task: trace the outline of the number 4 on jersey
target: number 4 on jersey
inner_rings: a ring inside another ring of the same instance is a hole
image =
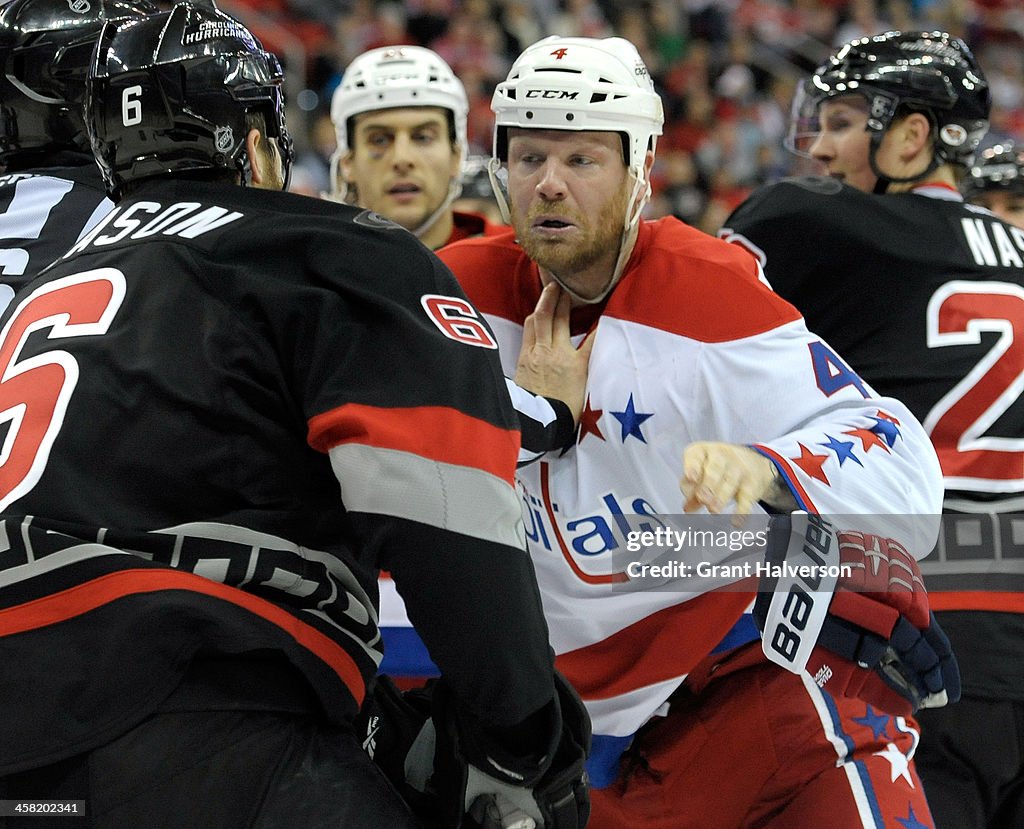
[[[33,342],[46,343],[68,337],[105,334],[125,297],[125,279],[121,272],[112,268],[102,268],[59,279],[37,288],[21,302],[0,333],[0,422],[9,424],[0,454],[0,511],[33,488],[40,478],[48,460],[50,449],[63,424],[67,408],[78,381],[79,369],[76,359],[66,351],[54,348],[26,357],[21,356],[31,334],[49,329],[44,340],[40,335]]]
[[[846,386],[854,386],[864,398],[869,396],[863,380],[848,366],[826,345],[820,341],[816,341],[809,344],[813,368],[817,385],[828,398]]]

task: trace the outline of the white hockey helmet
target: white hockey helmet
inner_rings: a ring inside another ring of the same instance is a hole
[[[507,132],[509,127],[586,131],[611,131],[625,135],[626,163],[636,178],[643,180],[646,151],[654,149],[657,137],[662,134],[664,118],[661,98],[656,92],[645,64],[633,44],[619,36],[601,39],[550,36],[528,47],[513,64],[506,80],[497,85],[490,105],[495,115],[494,156],[504,162],[507,151]]]
[[[349,150],[348,122],[351,118],[362,113],[397,107],[437,107],[447,110],[452,114],[456,145],[464,155],[467,144],[467,122],[469,105],[464,86],[444,60],[432,50],[416,46],[390,46],[370,50],[356,57],[346,69],[332,99],[331,116],[336,132],[338,153],[344,156]]]
[[[573,298],[585,303],[600,302],[621,278],[644,206],[650,198],[651,188],[646,169],[646,153],[655,150],[658,136],[662,135],[664,119],[663,105],[644,62],[633,44],[619,36],[602,39],[555,36],[546,37],[526,49],[514,63],[505,81],[497,85],[490,105],[495,115],[493,155],[489,169],[493,189],[505,222],[511,218],[500,166],[507,160],[508,128],[616,132],[623,138],[624,160],[633,178],[630,209],[626,212],[619,255],[609,282],[596,297],[581,297],[570,289],[556,274],[551,274]]]

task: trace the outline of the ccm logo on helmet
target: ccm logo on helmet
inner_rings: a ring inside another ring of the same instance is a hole
[[[447,338],[469,345],[491,349],[497,349],[497,343],[480,318],[475,308],[466,300],[448,296],[429,294],[421,296],[421,304],[430,319]]]
[[[536,89],[528,89],[525,95],[526,98],[537,98],[567,100],[574,100],[579,96],[579,91],[570,92],[566,90]]]

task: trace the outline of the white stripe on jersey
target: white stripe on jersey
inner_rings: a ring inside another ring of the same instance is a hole
[[[819,688],[810,675],[804,672],[800,676],[806,691],[818,715],[825,737],[834,746],[837,755],[836,766],[845,772],[863,829],[884,829],[877,822],[857,766],[849,757],[849,748],[846,742],[835,730],[833,720],[824,697],[824,692]]]
[[[469,536],[525,550],[526,543],[521,510],[513,488],[496,476],[479,469],[438,462],[410,452],[350,443],[333,447],[329,453],[334,474],[342,484],[345,504],[348,510],[403,518]]]

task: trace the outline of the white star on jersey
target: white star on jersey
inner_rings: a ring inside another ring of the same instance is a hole
[[[910,758],[901,752],[891,741],[887,745],[884,751],[876,752],[874,754],[882,757],[890,762],[891,766],[891,782],[895,782],[897,778],[902,777],[907,781],[911,788],[915,788],[913,780],[909,772],[909,766]]]

